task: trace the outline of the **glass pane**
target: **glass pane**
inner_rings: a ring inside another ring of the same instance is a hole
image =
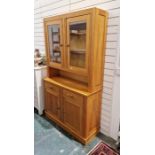
[[[51,60],[52,62],[61,63],[61,57],[60,42],[60,25],[56,24],[54,25],[52,25],[48,26],[49,35],[50,53]]]
[[[86,22],[82,21],[80,22],[76,22],[70,23],[70,27],[69,25],[70,31],[70,65],[73,66],[84,68],[85,66],[86,49]]]

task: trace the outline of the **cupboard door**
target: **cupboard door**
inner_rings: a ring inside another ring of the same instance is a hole
[[[64,114],[64,124],[65,124],[70,128],[76,132],[80,134],[82,134],[82,129],[83,113],[83,97],[82,97],[78,100],[79,99],[74,99],[74,96],[70,95],[72,96],[66,96],[66,98],[63,94],[63,98]]]
[[[53,67],[60,68],[62,66],[63,60],[63,34],[62,36],[63,32],[62,28],[63,24],[62,26],[62,20],[54,20],[56,21],[51,21],[47,23],[46,23],[47,39],[47,47],[48,49],[47,50],[49,66],[50,65]]]
[[[45,108],[46,112],[47,112],[54,117],[58,119],[60,118],[60,108],[59,99],[59,95],[57,95],[48,89],[45,89]]]
[[[89,15],[84,15],[82,16],[70,18],[67,19],[67,57],[67,63],[68,69],[83,74],[87,74],[88,70],[88,60],[89,44],[90,44],[89,40],[90,30],[89,25],[90,27],[90,22]]]

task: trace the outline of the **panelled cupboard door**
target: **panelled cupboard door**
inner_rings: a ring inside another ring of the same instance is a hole
[[[45,26],[46,28],[46,39],[47,47],[46,45],[47,49],[46,49],[47,51],[48,61],[50,66],[57,68],[61,68],[63,64],[63,24],[62,19],[60,19],[56,20],[48,21]]]
[[[83,75],[84,74],[86,75],[88,72],[88,61],[89,49],[90,41],[89,43],[90,31],[90,27],[89,29],[90,23],[90,16],[88,15],[82,15],[84,16],[80,16],[69,18],[67,18],[67,32],[66,30],[67,36],[66,34],[67,39],[66,43],[67,53],[67,66],[69,70],[73,70],[72,71],[77,73],[77,72]]]
[[[45,89],[45,110],[51,115],[57,119],[61,118],[60,117],[60,108],[59,99],[59,95],[57,95],[49,90],[50,89]]]
[[[70,100],[66,99],[68,98],[63,97],[64,114],[64,124],[66,125],[73,130],[79,134],[82,134],[82,129],[83,113],[83,102],[78,102]]]

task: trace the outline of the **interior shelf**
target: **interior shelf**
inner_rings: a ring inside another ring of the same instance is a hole
[[[71,53],[80,54],[85,54],[86,52],[86,50],[84,49],[71,49],[71,51],[70,49]]]
[[[53,43],[55,43],[59,44],[61,42],[59,41],[53,41]]]
[[[52,34],[59,34],[59,32],[52,32]]]
[[[74,29],[72,26],[72,30],[70,32],[71,35],[86,35],[86,31],[84,29],[83,31],[81,26],[81,30],[78,24],[78,27],[74,25]]]
[[[78,32],[80,33],[72,32],[69,34],[74,35],[86,35],[86,33],[80,32],[82,33]]]
[[[53,52],[56,53],[60,53],[60,50],[55,50],[54,48]]]

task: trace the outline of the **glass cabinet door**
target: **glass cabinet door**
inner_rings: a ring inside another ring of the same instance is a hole
[[[49,54],[50,64],[53,66],[61,66],[62,60],[62,37],[61,33],[62,35],[61,21],[57,21],[49,23],[47,28],[48,34],[48,42],[49,46],[48,44],[49,50],[48,48],[49,52],[48,52]]]
[[[89,42],[88,44],[89,38],[89,31],[88,26],[89,22],[88,17],[90,16],[86,15],[84,16],[72,18],[69,18],[67,21],[67,41],[68,61],[68,65],[69,69],[76,70],[80,71],[80,70],[84,72],[85,71],[87,70],[88,60],[88,54]]]

